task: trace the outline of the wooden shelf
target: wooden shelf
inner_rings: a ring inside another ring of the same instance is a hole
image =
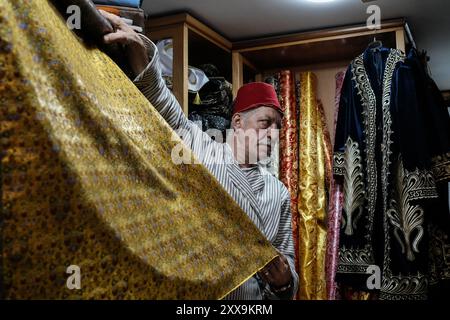
[[[284,35],[261,38],[257,39],[234,42],[233,45],[233,50],[240,52],[272,48],[282,46],[288,46],[306,43],[319,42],[328,40],[358,37],[364,35],[371,35],[394,31],[404,28],[405,22],[404,18],[384,21],[381,25],[381,30],[369,30],[365,24],[360,24],[356,25],[311,31],[295,33]]]
[[[279,68],[288,68],[301,65],[306,65],[323,63],[333,61],[341,61],[346,60],[350,61],[355,57],[364,51],[367,46],[373,39],[373,35],[366,35],[350,39],[346,38],[329,40],[320,42],[311,42],[288,46],[279,46],[271,48],[247,51],[240,53],[255,65],[258,70],[274,69]],[[396,41],[395,32],[379,34],[376,40],[381,40],[385,46],[392,47],[396,47]]]
[[[228,81],[233,84],[233,94],[236,95],[237,91],[244,83],[262,80],[262,72],[272,70],[340,61],[350,61],[364,50],[374,37],[382,41],[385,46],[392,47],[405,51],[407,35],[405,31],[406,21],[402,19],[384,21],[379,30],[370,30],[364,25],[356,25],[290,34],[235,42],[233,43],[209,27],[187,13],[182,13],[166,17],[152,18],[147,21],[146,28],[149,38],[156,41],[166,38],[172,38],[174,43],[174,62],[173,91],[183,108],[184,112],[188,114],[188,65],[197,66],[207,63],[213,63]]]
[[[237,88],[246,83],[247,79],[252,79],[253,70],[249,76],[246,71],[246,65],[250,64],[257,70],[255,78],[260,81],[262,71],[291,68],[303,65],[311,65],[341,61],[350,61],[365,50],[367,46],[376,35],[377,40],[381,40],[385,46],[398,48],[404,52],[406,47],[405,19],[396,19],[383,22],[380,30],[370,30],[364,25],[357,25],[313,31],[242,41],[233,43],[233,84],[237,84]],[[234,94],[238,91],[234,88]]]
[[[146,25],[149,31],[161,29],[166,29],[171,26],[178,26],[181,24],[186,24],[186,27],[202,36],[206,39],[227,51],[231,51],[232,43],[224,37],[197,19],[193,17],[187,13],[181,13],[174,15],[156,18],[150,18]]]
[[[225,50],[206,39],[196,32],[189,30],[188,33],[188,41],[189,45],[188,52],[188,61],[190,66],[198,67],[203,64],[212,64],[218,68],[220,75],[225,77],[230,82],[232,82],[232,59],[231,50],[225,51]]]
[[[185,113],[188,114],[189,103],[188,102],[188,69],[189,65],[197,67],[202,64],[209,63],[215,64],[229,82],[232,78],[231,57],[231,50],[232,46],[231,42],[198,20],[186,13],[157,18],[150,18],[146,24],[146,34],[153,42],[169,38],[173,39],[173,93],[181,105]]]

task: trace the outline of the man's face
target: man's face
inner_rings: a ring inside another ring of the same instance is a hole
[[[266,159],[271,155],[272,149],[278,140],[279,136],[278,132],[281,126],[281,114],[273,108],[262,106],[244,113],[238,113],[233,115],[232,122],[233,129],[235,130],[235,156],[239,163],[254,164],[258,161]]]

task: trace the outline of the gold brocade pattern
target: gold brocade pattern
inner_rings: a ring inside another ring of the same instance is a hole
[[[326,162],[323,130],[325,125],[322,121],[321,114],[318,110],[319,106],[316,97],[316,77],[310,72],[300,73],[300,111],[299,144],[300,148],[299,167],[299,198],[298,202],[299,218],[299,258],[300,262],[299,279],[299,298],[317,300],[326,299],[326,279],[325,266],[326,244],[326,210],[327,206],[325,166]]]
[[[46,0],[2,0],[0,4],[0,105],[2,156],[1,166],[2,178],[1,244],[3,298],[82,299],[216,299],[224,296],[261,268],[277,254],[246,215],[202,165],[174,165],[171,160],[171,149],[181,141],[173,138],[173,131],[133,84],[107,56],[96,49],[87,49],[66,26],[53,7]],[[66,286],[66,268],[77,264],[81,270],[81,290],[69,290]]]

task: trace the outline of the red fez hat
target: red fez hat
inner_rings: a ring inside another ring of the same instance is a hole
[[[277,95],[273,86],[269,84],[261,82],[253,82],[255,83],[250,83],[243,86],[239,89],[235,100],[233,110],[233,114],[245,111],[259,107],[264,106],[271,107],[283,114],[280,104],[278,100]]]

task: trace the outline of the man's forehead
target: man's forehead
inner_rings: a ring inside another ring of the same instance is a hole
[[[276,117],[277,115],[281,117],[281,114],[271,106],[261,106],[257,108],[256,107],[254,114],[257,115],[269,115],[273,117]]]

